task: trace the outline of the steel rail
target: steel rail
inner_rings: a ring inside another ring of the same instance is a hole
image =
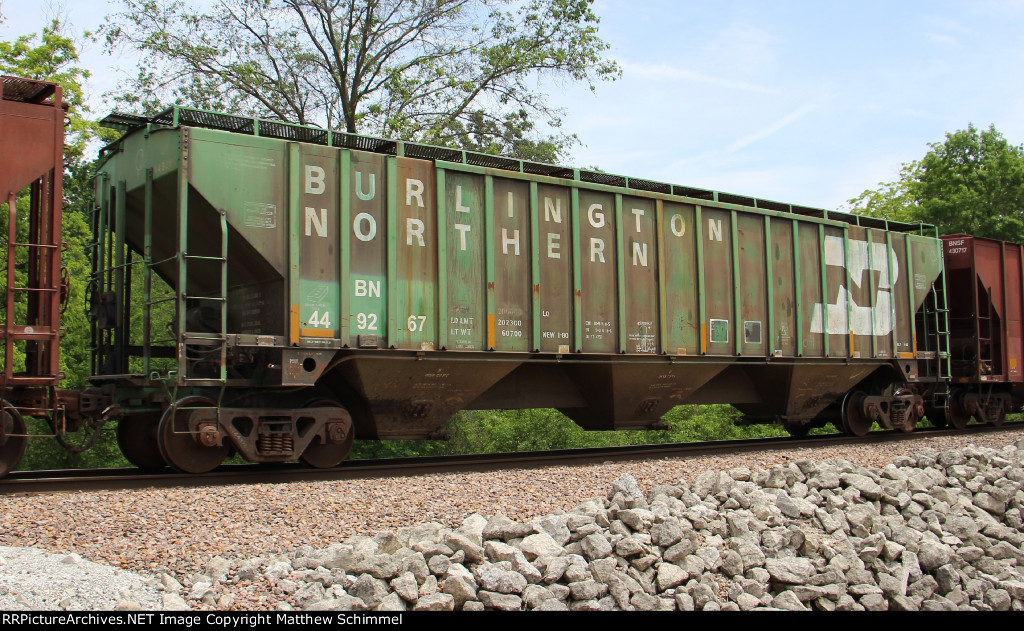
[[[491,454],[352,460],[330,469],[313,469],[298,463],[271,465],[224,465],[207,474],[182,474],[169,469],[157,472],[141,473],[135,468],[34,471],[14,472],[0,482],[0,495],[16,495],[86,491],[107,491],[149,488],[165,488],[325,481],[469,472],[482,472],[513,468],[529,469],[565,465],[581,465],[607,462],[792,449],[808,449],[857,444],[878,444],[930,437],[957,436],[1024,430],[1024,422],[1012,422],[999,427],[977,426],[965,430],[924,429],[909,433],[880,431],[861,437],[833,434],[799,438],[781,437],[556,450]]]

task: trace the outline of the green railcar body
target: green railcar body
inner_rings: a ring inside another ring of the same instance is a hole
[[[186,395],[202,395],[218,404],[244,398],[271,409],[327,397],[350,410],[358,437],[426,438],[461,409],[555,407],[587,429],[648,428],[679,403],[734,403],[753,421],[776,421],[798,429],[837,415],[846,394],[864,384],[937,384],[948,375],[942,243],[930,226],[894,223],[676,185],[175,107],[153,119],[110,118],[130,131],[107,148],[96,179],[94,274],[94,382],[110,386],[125,416],[158,409]],[[166,299],[152,293],[158,279],[171,289]],[[143,277],[143,297],[125,295]],[[154,323],[169,316],[169,335]]]

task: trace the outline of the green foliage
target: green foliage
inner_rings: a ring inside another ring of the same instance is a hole
[[[539,82],[544,79],[586,82],[593,90],[596,81],[618,78],[619,66],[603,56],[609,46],[598,36],[598,19],[589,0],[355,0],[349,3],[323,0],[225,0],[206,12],[179,0],[121,0],[121,9],[101,31],[109,50],[126,47],[143,54],[139,73],[117,97],[124,105],[151,111],[175,101],[199,107],[304,124],[319,124],[363,133],[450,146],[471,146],[488,151],[509,151],[536,161],[557,158],[575,139],[567,136],[536,137],[534,118],[557,127],[562,112],[550,107]]]
[[[910,189],[910,184],[916,177],[919,171],[919,162],[913,162],[902,165],[899,179],[892,182],[880,182],[877,189],[867,189],[857,197],[848,201],[850,212],[875,218],[906,222],[919,221],[918,214],[919,210]]]
[[[528,112],[522,109],[516,112],[509,113],[500,119],[482,110],[477,110],[469,114],[467,123],[457,120],[451,123],[452,138],[439,140],[441,142],[470,151],[546,163],[558,162],[578,140],[576,136],[553,136],[541,139],[534,139],[527,136],[536,128]]]
[[[665,443],[734,439],[788,435],[779,425],[735,425],[741,414],[727,404],[702,406],[679,406],[669,411],[662,420],[667,429],[654,430],[586,431],[558,411],[550,409],[490,411],[464,411],[449,420],[445,427],[450,437],[450,441],[357,441],[351,458],[411,457],[425,455],[447,455],[501,453]]]
[[[920,174],[914,185],[914,193],[920,205],[922,219],[941,227],[942,233],[964,233],[1019,242],[1024,240],[1024,147],[1010,145],[994,126],[981,132],[971,124],[967,129],[948,134],[944,143],[932,144],[932,150],[921,161]]]
[[[738,439],[789,435],[779,425],[738,425],[742,415],[729,405],[687,405],[674,407],[662,420],[671,427],[667,442],[686,442],[716,440]]]
[[[391,440],[387,441],[367,440],[357,440],[349,456],[349,460],[362,459],[401,458],[410,457],[449,455],[450,451],[446,442],[437,440]]]
[[[476,411],[462,412],[450,421],[447,426],[452,438],[450,443],[451,453],[488,453],[530,451],[549,449],[563,449],[592,446],[602,438],[599,433],[591,436],[562,414],[552,409],[516,410],[482,412]]]
[[[88,257],[89,245],[93,238],[88,220],[92,199],[91,167],[83,162],[67,170],[65,176],[65,196],[70,202],[63,215],[62,224],[63,240],[67,247],[62,256],[62,264],[68,269],[69,286],[68,305],[61,317],[61,326],[65,331],[61,340],[61,369],[68,376],[62,387],[75,389],[85,387],[90,372],[91,354],[89,350],[90,328],[86,300],[91,267]]]
[[[25,454],[16,470],[47,470],[70,469],[114,468],[131,466],[121,453],[117,443],[114,423],[110,423],[102,429],[94,444],[87,450],[76,453],[66,450],[53,438],[28,438]],[[29,434],[47,435],[52,433],[46,422],[41,419],[25,419]],[[82,432],[69,436],[69,442],[76,445],[84,445],[91,436]]]
[[[39,34],[34,33],[21,36],[12,41],[0,41],[0,72],[8,75],[57,83],[62,87],[62,100],[68,106],[67,113],[68,123],[65,142],[65,161],[71,167],[82,165],[87,143],[97,137],[112,139],[110,130],[102,130],[97,122],[87,119],[90,110],[85,101],[83,87],[91,73],[81,66],[75,41],[67,32],[66,24],[54,19],[49,25],[43,27]]]
[[[941,235],[961,233],[1018,242],[1024,241],[1024,147],[1011,145],[993,125],[982,131],[969,124],[968,129],[946,134],[945,142],[931,144],[931,150],[919,161],[903,164],[898,181],[879,184],[878,190],[868,190],[848,203],[854,213],[903,221],[920,221],[936,225]]]

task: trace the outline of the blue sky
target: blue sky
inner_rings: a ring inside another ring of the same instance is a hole
[[[881,180],[896,179],[900,164],[924,156],[928,143],[943,140],[946,132],[994,123],[1012,143],[1024,142],[1024,1],[778,1],[750,0],[699,2],[597,0],[602,33],[625,70],[621,81],[600,87],[596,95],[576,89],[558,97],[570,110],[565,123],[588,146],[575,152],[579,163],[596,165],[613,172],[833,209]]]
[[[720,0],[712,2],[657,0],[596,0],[595,9],[602,19],[601,32],[624,71],[621,81],[600,84],[596,93],[580,87],[545,82],[554,104],[566,108],[563,131],[577,134],[583,143],[572,152],[574,163],[625,175],[732,192],[810,206],[835,208],[878,182],[896,178],[901,163],[924,156],[930,142],[942,141],[945,133],[966,127],[995,125],[1014,144],[1024,140],[1024,0],[922,1],[874,1]],[[40,29],[48,10],[32,3],[1,0],[6,22],[0,26],[0,37],[9,38]],[[96,44],[87,47],[82,61],[95,72],[89,91],[96,99],[116,82],[115,68],[134,65],[129,58],[109,59]],[[103,0],[70,0],[65,6],[77,29],[94,29],[111,7]]]

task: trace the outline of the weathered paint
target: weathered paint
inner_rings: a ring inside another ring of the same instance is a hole
[[[493,192],[492,240],[493,244],[495,276],[494,280],[495,302],[494,348],[503,351],[528,351],[534,349],[531,338],[533,329],[532,286],[531,270],[534,264],[532,234],[529,183],[495,177]]]
[[[63,192],[62,182],[65,118],[62,88],[54,83],[3,77],[0,81],[0,201],[7,216],[7,232],[4,236],[5,277],[3,314],[0,318],[0,394],[10,398],[8,386],[57,386],[61,377],[59,346],[61,332],[60,303]],[[17,197],[25,188],[29,188],[28,211],[18,211]],[[15,348],[24,353],[24,365],[16,365]],[[0,462],[0,470],[7,471],[17,463]],[[18,227],[28,225],[28,235],[18,237]],[[25,307],[22,318],[17,316],[16,302]]]
[[[1021,363],[1024,358],[1024,326],[1021,321],[1024,310],[1024,292],[1021,287],[1024,273],[1024,246],[965,235],[943,237],[949,303],[953,380],[958,381],[975,381],[980,378],[990,382],[1024,382]],[[916,263],[924,264],[924,257]]]
[[[698,300],[696,231],[694,227],[694,206],[686,204],[665,203],[662,218],[662,247],[658,250],[664,253],[664,267],[662,278],[666,297],[667,339],[664,345],[665,353],[673,355],[696,355],[700,353],[701,317]]]
[[[397,157],[394,177],[388,183],[396,195],[397,214],[388,229],[389,241],[396,251],[394,274],[389,268],[389,277],[394,279],[394,288],[389,295],[393,308],[389,310],[389,331],[391,347],[418,350],[435,348],[438,327],[436,286],[438,273],[438,253],[436,249],[438,226],[434,203],[436,183],[431,162]]]
[[[189,183],[212,208],[225,210],[230,226],[280,273],[284,274],[287,268],[288,184],[287,143],[263,138],[252,138],[193,128],[189,133],[191,146]],[[178,145],[172,133],[154,133],[146,143],[139,143],[141,135],[132,136],[124,154],[131,155],[132,149],[144,165],[156,164],[154,179],[176,168]],[[118,174],[126,176],[129,190],[133,187],[131,169],[121,169]],[[212,240],[215,234],[196,234],[200,240]],[[202,216],[189,218],[196,220],[202,221]]]
[[[447,330],[446,348],[450,350],[483,350],[487,342],[488,321],[485,315],[485,255],[485,247],[483,177],[469,174],[447,173],[445,180],[446,190],[443,214],[446,218],[447,244],[445,251],[447,263],[443,271],[447,282],[446,306],[447,316],[442,324]]]
[[[738,226],[737,235],[737,250],[739,261],[739,301],[740,305],[739,314],[738,338],[742,355],[753,356],[767,356],[767,340],[771,332],[768,329],[768,316],[766,262],[764,232],[764,222],[761,216],[737,213]]]
[[[707,353],[711,355],[736,355],[735,316],[735,305],[737,298],[734,288],[733,249],[733,235],[731,223],[731,215],[729,211],[703,206],[701,215],[702,223],[699,227],[699,238],[703,241],[704,294],[706,302],[706,317]]]
[[[913,272],[907,264],[907,246],[909,242],[907,235],[896,233],[890,233],[890,248],[895,255],[893,264],[890,269],[890,277],[893,278],[891,291],[894,317],[893,322],[891,343],[895,349],[895,356],[900,357],[909,354],[913,358],[914,348],[913,331],[914,319],[910,314],[916,312],[911,309],[909,292],[912,285],[908,278]]]
[[[626,343],[619,348],[623,353],[656,354],[662,349],[658,288],[660,271],[657,225],[657,204],[652,200],[622,195],[622,201],[619,205],[617,222],[620,227],[619,265],[624,270],[621,294],[625,309],[622,329]]]
[[[617,261],[619,257],[616,244],[617,225],[615,215],[615,197],[608,194],[586,191],[581,191],[580,195],[577,231],[580,245],[581,290],[582,348],[584,352],[603,353],[614,353],[618,351],[618,334],[619,322],[617,310]]]
[[[546,352],[561,352],[572,347],[575,342],[573,338],[573,243],[570,226],[571,218],[569,188],[542,185],[537,188],[539,205],[536,211],[538,216],[539,250],[536,257],[539,262],[540,272],[539,290],[541,338],[540,350]]]
[[[299,286],[298,290],[300,330],[301,338],[334,339],[339,336],[341,319],[339,275],[339,237],[340,233],[338,160],[333,149],[303,144],[300,156],[299,225]]]
[[[298,344],[316,346],[336,340],[343,346],[370,348],[481,350],[688,355],[883,358],[913,351],[913,318],[899,317],[921,301],[940,269],[917,250],[934,239],[784,214],[738,209],[706,200],[700,207],[662,195],[612,194],[612,187],[515,174],[423,160],[197,129],[191,135],[189,185],[198,197],[187,224],[190,247],[203,249],[215,225],[202,219],[203,208],[223,209],[233,232],[232,257],[241,245],[284,278],[294,278],[280,318],[265,313],[282,286],[269,271],[231,267],[231,332],[277,335],[297,333]],[[155,133],[147,143],[134,134],[126,140],[146,161],[155,160],[154,187],[168,170],[167,133]],[[173,251],[173,244],[160,236],[159,201],[154,216],[154,258]],[[139,227],[141,213],[129,210],[129,232]],[[907,278],[915,265],[917,281]],[[905,264],[909,252],[917,265]],[[293,260],[296,273],[285,273]],[[288,332],[276,327],[287,320]]]
[[[796,356],[797,346],[797,308],[795,276],[796,270],[793,253],[793,235],[795,220],[776,219],[771,222],[771,250],[769,254],[772,267],[769,282],[773,284],[771,312],[774,317],[774,329],[767,332],[773,342],[775,348],[781,356]]]
[[[798,222],[798,238],[800,257],[799,273],[800,277],[800,292],[797,297],[798,306],[804,328],[802,348],[797,348],[800,357],[823,357],[824,337],[820,326],[814,326],[815,318],[821,318],[822,305],[821,276],[821,255],[819,247],[819,226],[812,223]]]
[[[389,342],[386,325],[387,317],[388,278],[387,269],[387,212],[390,190],[387,177],[386,158],[381,155],[353,151],[343,153],[350,156],[349,187],[349,219],[345,226],[347,247],[340,252],[341,259],[348,262],[349,273],[344,291],[349,300],[348,322],[349,326],[349,345],[359,349],[361,338],[366,346],[372,342],[374,347],[386,348]]]
[[[564,171],[560,177],[412,157],[398,145],[392,155],[201,129],[162,130],[127,137],[125,146],[161,162],[152,168],[152,258],[170,260],[154,269],[173,280],[179,242],[198,252],[217,252],[221,211],[229,223],[228,333],[240,336],[239,346],[289,347],[286,376],[275,377],[273,354],[259,385],[308,384],[323,372],[325,348],[337,349],[345,368],[325,374],[335,392],[359,392],[379,435],[426,437],[442,416],[469,405],[557,406],[586,427],[641,426],[679,402],[727,401],[742,405],[755,416],[812,417],[866,375],[926,342],[913,317],[942,269],[931,260],[937,240],[814,216],[724,203],[712,196],[699,199],[581,179],[580,172]],[[104,166],[106,194],[127,181],[126,242],[142,243],[143,214],[128,152],[109,155]],[[171,137],[190,158],[185,179],[160,155]],[[189,292],[218,288],[189,266]],[[833,385],[813,393],[813,376],[827,375]],[[467,368],[462,361],[488,363],[488,370]]]

